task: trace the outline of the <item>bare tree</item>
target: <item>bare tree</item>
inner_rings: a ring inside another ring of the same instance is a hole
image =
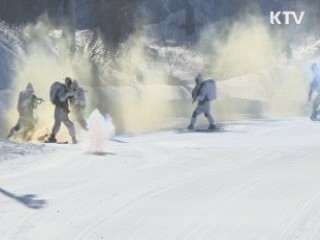
[[[68,33],[70,37],[71,52],[74,52],[75,48],[75,41],[76,21],[76,5],[75,0],[62,0],[63,14],[63,19],[64,35],[66,37]]]
[[[135,17],[136,7],[139,0],[111,0],[109,1],[99,0],[98,6],[99,24],[102,33],[105,39],[113,49],[117,48],[121,42],[125,41],[130,34],[135,30]]]

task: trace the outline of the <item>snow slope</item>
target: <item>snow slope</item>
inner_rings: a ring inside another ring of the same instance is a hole
[[[86,240],[109,239],[166,240],[170,239],[199,240],[227,239],[242,240],[254,239],[287,240],[299,239],[310,240],[320,239],[320,192],[319,188],[320,176],[320,149],[319,140],[320,124],[310,122],[306,118],[288,121],[269,121],[227,125],[222,133],[179,133],[175,131],[161,132],[123,138],[128,143],[110,142],[106,154],[94,155],[87,154],[84,145],[57,145],[55,151],[45,152],[40,155],[25,156],[13,160],[0,162],[0,232],[1,240]]]

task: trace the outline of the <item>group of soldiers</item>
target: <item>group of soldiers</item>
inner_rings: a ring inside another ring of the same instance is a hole
[[[83,129],[87,130],[87,124],[84,115],[86,104],[85,92],[79,85],[76,80],[66,77],[64,83],[57,82],[53,83],[50,89],[50,100],[55,107],[54,114],[54,118],[55,122],[50,135],[46,141],[54,143],[57,142],[56,137],[60,129],[62,122],[66,126],[72,139],[72,143],[77,143],[75,127],[73,122],[69,118],[70,108],[79,123]],[[30,140],[35,129],[36,120],[34,116],[33,110],[37,108],[44,100],[35,96],[33,85],[29,82],[25,90],[25,91],[20,92],[18,103],[19,120],[15,126],[9,131],[8,140],[16,134],[16,133],[21,132],[24,140]],[[198,74],[195,79],[195,86],[192,92],[193,103],[197,101],[197,106],[193,112],[189,126],[187,128],[190,130],[194,130],[197,117],[202,114],[208,119],[209,125],[208,129],[209,131],[217,129],[211,111],[210,102],[216,99],[216,84],[215,80],[205,80],[201,74]],[[311,70],[314,76],[310,86],[308,100],[311,101],[313,94],[316,93],[316,96],[313,101],[313,110],[310,118],[314,121],[318,120],[320,101],[320,68],[316,63],[312,63]]]
[[[50,135],[45,135],[46,139],[45,141],[49,143],[57,143],[57,138],[56,137],[61,127],[62,123],[66,126],[73,143],[77,143],[76,133],[74,123],[69,119],[69,114],[71,111],[83,129],[88,130],[85,115],[86,102],[85,91],[79,85],[76,80],[72,80],[70,77],[66,77],[64,83],[60,82],[54,82],[50,88],[50,100],[55,107],[54,112],[54,124]],[[13,127],[11,129],[7,138],[10,139],[18,133],[22,135],[23,140],[28,141],[32,139],[37,121],[34,115],[34,111],[44,100],[36,96],[34,89],[31,83],[28,83],[26,89],[19,94],[18,106],[19,118],[17,124]],[[213,117],[210,111],[210,102],[216,98],[216,84],[214,80],[204,80],[202,74],[198,74],[195,79],[196,84],[192,92],[193,102],[198,102],[198,104],[192,115],[191,121],[188,127],[189,130],[193,130],[197,117],[203,113],[210,123],[209,130],[214,130],[216,127]]]
[[[69,117],[69,113],[72,112],[81,126],[87,131],[87,124],[84,115],[86,103],[85,91],[81,88],[76,80],[73,80],[69,77],[65,77],[64,83],[58,82],[53,83],[50,89],[50,100],[55,107],[54,114],[54,124],[51,133],[46,142],[55,143],[57,142],[56,137],[63,123],[67,128],[73,144],[77,143],[76,133],[74,124]],[[34,111],[44,100],[36,96],[34,89],[31,83],[28,83],[26,89],[20,92],[19,96],[17,110],[18,108],[19,118],[15,126],[11,128],[7,138],[10,139],[19,133],[20,133],[24,141],[30,141],[34,133],[37,120],[34,114]]]

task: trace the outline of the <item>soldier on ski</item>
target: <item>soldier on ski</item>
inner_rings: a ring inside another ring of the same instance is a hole
[[[28,83],[26,88],[25,90],[20,92],[17,107],[17,109],[19,113],[19,117],[18,121],[14,127],[10,129],[7,139],[9,139],[16,135],[17,133],[21,133],[22,135],[23,140],[28,141],[30,141],[33,135],[35,128],[36,120],[34,115],[34,111],[37,107],[37,106],[43,102],[43,99],[37,97],[34,92],[34,89],[31,83]]]
[[[72,87],[72,81],[70,77],[65,77],[65,84],[58,82],[53,83],[50,89],[50,96],[51,102],[55,105],[54,116],[55,122],[53,127],[52,132],[47,142],[53,143],[57,142],[56,137],[61,127],[62,122],[67,128],[70,136],[71,136],[73,145],[77,143],[76,136],[75,128],[73,122],[69,118],[68,114],[70,113],[69,108],[69,102],[72,97],[74,97],[74,92],[71,87]]]
[[[73,113],[81,127],[86,130],[88,130],[86,120],[84,116],[85,115],[86,101],[85,92],[83,88],[79,86],[78,82],[75,80],[73,80],[72,85],[71,87],[74,92],[74,96],[70,99],[71,111]]]
[[[310,88],[308,96],[308,100],[311,101],[313,93],[315,92],[317,94],[313,101],[313,111],[311,117],[310,117],[312,121],[318,120],[317,115],[318,117],[319,112],[320,98],[320,70],[319,66],[315,63],[313,63],[311,67],[311,71],[312,71],[314,76],[313,80],[310,85]]]
[[[204,80],[202,74],[198,74],[195,79],[196,85],[193,90],[192,93],[193,103],[197,101],[198,103],[197,107],[196,108],[193,113],[190,124],[188,127],[189,130],[193,130],[198,115],[202,114],[203,113],[208,120],[209,122],[209,126],[208,130],[214,130],[216,127],[213,117],[211,114],[210,107],[210,102],[216,99],[216,84],[214,80]]]

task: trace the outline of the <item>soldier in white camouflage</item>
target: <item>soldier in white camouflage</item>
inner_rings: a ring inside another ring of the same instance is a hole
[[[25,90],[20,92],[18,101],[17,108],[19,114],[19,118],[18,121],[15,126],[11,128],[7,137],[7,139],[10,139],[18,134],[18,133],[22,135],[22,139],[25,141],[30,141],[32,137],[35,130],[36,120],[34,113],[34,111],[43,101],[42,99],[37,97],[34,92],[34,89],[31,83],[28,83],[26,88]]]
[[[84,130],[88,130],[87,123],[86,119],[85,118],[86,100],[85,91],[82,87],[80,87],[77,81],[78,80],[73,80],[72,85],[71,87],[74,92],[74,96],[70,99],[71,113],[73,114],[80,125]]]
[[[75,129],[74,124],[69,118],[69,114],[70,112],[69,107],[69,103],[70,99],[74,97],[74,92],[71,87],[72,85],[72,80],[68,76],[65,80],[65,84],[60,83],[56,82],[51,86],[50,93],[50,97],[52,102],[55,106],[54,117],[55,122],[53,127],[52,132],[47,142],[51,142],[53,143],[57,142],[56,136],[60,130],[62,122],[67,128],[70,136],[71,136],[73,145],[77,143],[76,137],[76,133]]]
[[[198,74],[195,79],[196,85],[192,92],[193,103],[194,102],[198,102],[198,104],[192,115],[191,121],[188,127],[189,130],[193,130],[197,118],[200,114],[204,114],[207,119],[208,119],[209,125],[208,129],[213,131],[216,127],[214,119],[211,113],[210,102],[214,100],[216,97],[216,84],[214,80],[204,80],[202,74]]]

